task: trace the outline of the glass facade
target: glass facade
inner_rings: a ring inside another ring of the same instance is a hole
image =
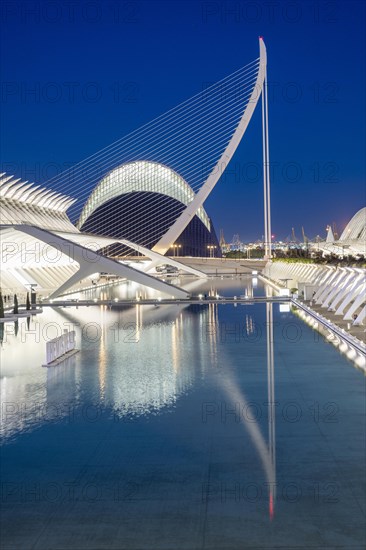
[[[122,194],[104,203],[96,209],[80,228],[84,232],[120,239],[126,239],[132,242],[151,249],[166,232],[186,206],[174,198],[162,194],[141,192],[137,193]],[[217,256],[221,254],[217,237],[211,222],[210,231],[200,218],[196,215],[182,233],[172,249],[168,251],[166,255],[197,256]],[[130,248],[117,244],[111,247],[106,251],[109,255],[118,256],[130,254]],[[131,201],[140,206],[131,210]]]
[[[138,161],[124,164],[113,170],[101,180],[91,194],[82,211],[78,224],[79,228],[81,228],[90,215],[100,206],[104,203],[122,194],[129,194],[137,192],[157,193],[171,197],[175,199],[184,205],[188,205],[194,199],[194,192],[184,179],[173,170],[159,163],[148,161]],[[210,228],[210,220],[202,207],[198,209],[197,214],[209,230]],[[130,201],[131,210],[139,207],[137,202]]]

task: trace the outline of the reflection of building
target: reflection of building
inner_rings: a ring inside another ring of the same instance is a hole
[[[137,161],[121,165],[102,179],[95,188],[86,203],[79,218],[78,227],[85,232],[117,238],[123,238],[151,249],[160,240],[184,209],[194,199],[194,192],[184,179],[171,169],[161,164],[148,161]],[[172,249],[166,254],[188,256],[206,256],[208,246],[215,246],[219,250],[217,238],[211,222],[203,207],[200,207],[188,225],[179,236],[175,245],[177,250]],[[123,254],[130,251],[127,247],[115,247],[115,253]]]

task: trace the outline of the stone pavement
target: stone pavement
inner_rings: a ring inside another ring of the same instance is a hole
[[[343,319],[342,315],[335,315],[335,313],[331,311],[328,311],[326,307],[322,307],[316,304],[309,301],[304,301],[304,305],[305,304],[314,311],[318,313],[331,321],[335,325],[344,330],[364,343],[366,343],[366,325],[353,325],[351,321],[347,321]]]

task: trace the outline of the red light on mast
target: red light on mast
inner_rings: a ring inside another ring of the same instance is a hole
[[[272,520],[274,516],[274,512],[273,497],[271,493],[270,492],[269,499],[269,510],[270,520]]]

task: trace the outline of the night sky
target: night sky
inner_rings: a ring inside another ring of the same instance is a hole
[[[131,131],[258,57],[258,36],[263,34],[268,55],[270,154],[272,166],[272,230],[278,240],[286,238],[294,227],[299,238],[303,224],[307,236],[324,235],[326,225],[335,221],[340,231],[353,214],[365,204],[365,3],[361,1],[184,1],[122,1],[63,0],[18,2],[4,0],[1,9],[2,73],[1,106],[2,111],[1,158],[2,171],[42,184],[68,166],[85,158]],[[205,205],[218,233],[222,227],[229,242],[235,232],[244,240],[261,238],[263,231],[261,112],[258,108],[231,163],[230,172],[220,180]]]

